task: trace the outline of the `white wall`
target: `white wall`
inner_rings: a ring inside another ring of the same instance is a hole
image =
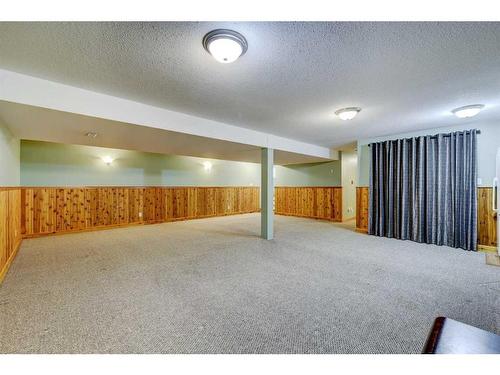
[[[343,220],[347,220],[355,217],[356,201],[357,172],[358,157],[356,152],[342,152],[341,157],[341,166],[342,196]]]
[[[18,186],[20,183],[20,143],[19,139],[15,138],[7,127],[0,121],[0,186],[4,187],[9,186]]]
[[[358,142],[358,153],[359,159],[358,176],[359,186],[368,186],[369,182],[369,165],[370,157],[368,145],[369,143],[394,139],[419,136],[424,135],[432,135],[440,133],[447,133],[460,130],[477,129],[481,131],[477,138],[477,142],[478,148],[477,152],[478,160],[478,177],[481,181],[480,186],[491,186],[495,173],[495,161],[497,148],[500,148],[500,122],[491,122],[471,121],[463,125],[448,127],[428,129],[415,132],[398,134],[393,135],[360,140]]]

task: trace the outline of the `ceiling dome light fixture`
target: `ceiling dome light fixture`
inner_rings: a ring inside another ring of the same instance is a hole
[[[248,50],[248,44],[245,38],[239,33],[233,30],[221,29],[217,29],[210,32],[205,35],[202,42],[205,49],[208,52],[219,62],[224,63],[231,63],[235,61]]]
[[[347,108],[340,109],[335,112],[335,114],[342,120],[350,120],[354,118],[361,110],[361,108],[357,107],[349,107]]]
[[[456,108],[451,111],[456,117],[461,118],[468,118],[472,117],[476,115],[484,108],[484,104],[477,104],[473,105],[469,105],[462,107]]]

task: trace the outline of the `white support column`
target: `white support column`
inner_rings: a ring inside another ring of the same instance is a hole
[[[273,207],[274,187],[273,168],[273,149],[267,148],[262,148],[261,153],[261,237],[268,240],[273,239],[273,222],[274,218]]]

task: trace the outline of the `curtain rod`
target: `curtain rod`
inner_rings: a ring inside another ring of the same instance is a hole
[[[476,134],[481,134],[481,130],[479,129],[474,129],[476,130]],[[431,139],[436,138],[437,138],[438,134],[430,136]],[[443,134],[443,137],[450,137],[450,134]],[[371,143],[367,145],[369,146],[368,147],[372,146],[371,145]],[[402,139],[410,139],[408,138],[399,138]],[[371,142],[373,143],[379,143],[377,142]],[[395,139],[393,140],[397,140],[399,139]],[[385,141],[381,141],[379,142],[383,142]],[[410,137],[413,138],[415,137]]]

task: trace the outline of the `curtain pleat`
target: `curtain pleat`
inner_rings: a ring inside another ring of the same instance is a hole
[[[375,235],[473,250],[477,248],[477,139],[476,130],[471,130],[433,136],[425,136],[371,143],[369,222],[369,233]]]

